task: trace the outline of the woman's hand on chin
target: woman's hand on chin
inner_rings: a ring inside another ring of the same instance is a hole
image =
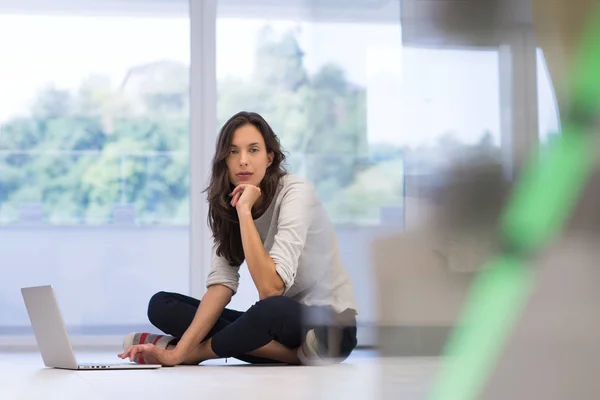
[[[260,198],[262,194],[260,188],[254,185],[250,184],[239,184],[229,195],[232,199],[230,204],[234,207],[239,211],[250,211],[254,205]]]

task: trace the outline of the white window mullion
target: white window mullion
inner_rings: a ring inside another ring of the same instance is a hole
[[[190,260],[190,295],[199,298],[204,294],[206,275],[210,266],[212,241],[211,234],[206,222],[208,207],[204,190],[208,183],[217,129],[217,94],[216,71],[216,32],[217,0],[190,0],[191,53],[190,76]]]

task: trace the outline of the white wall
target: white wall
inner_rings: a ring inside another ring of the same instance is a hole
[[[0,228],[0,251],[3,276],[0,282],[0,326],[28,326],[28,320],[19,289],[23,286],[53,284],[68,325],[104,325],[121,326],[145,324],[147,320],[145,313],[148,299],[154,293],[160,290],[188,293],[189,281],[189,233],[187,227],[159,227],[147,228],[125,227],[41,227],[28,227]],[[338,227],[337,232],[345,263],[353,279],[360,313],[358,322],[370,325],[376,322],[375,285],[369,252],[371,241],[377,236],[390,231],[390,227]],[[258,299],[248,273],[243,271],[241,288],[231,304],[232,308],[245,309]]]

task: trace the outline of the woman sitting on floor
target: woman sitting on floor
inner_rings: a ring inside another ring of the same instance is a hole
[[[352,282],[343,266],[334,229],[313,187],[308,182],[286,172],[283,166],[285,158],[277,137],[267,122],[257,113],[240,112],[227,121],[218,137],[210,184],[208,188],[209,222],[214,239],[212,266],[207,279],[207,290],[201,301],[181,294],[160,292],[150,298],[148,313],[149,321],[165,334],[136,333],[127,335],[124,341],[124,352],[118,356],[140,363],[157,363],[167,366],[182,364],[198,364],[206,360],[232,357],[251,363],[312,364],[334,359],[344,360],[356,346],[356,308]],[[238,288],[239,268],[245,260],[260,299],[244,313],[226,308]]]

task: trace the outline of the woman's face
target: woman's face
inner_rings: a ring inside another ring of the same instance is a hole
[[[233,135],[232,141],[226,161],[229,180],[235,186],[242,184],[250,184],[259,186],[265,175],[268,167],[272,164],[273,158],[273,153],[267,153],[266,146],[262,135],[258,129],[252,124],[247,124],[238,128]]]

